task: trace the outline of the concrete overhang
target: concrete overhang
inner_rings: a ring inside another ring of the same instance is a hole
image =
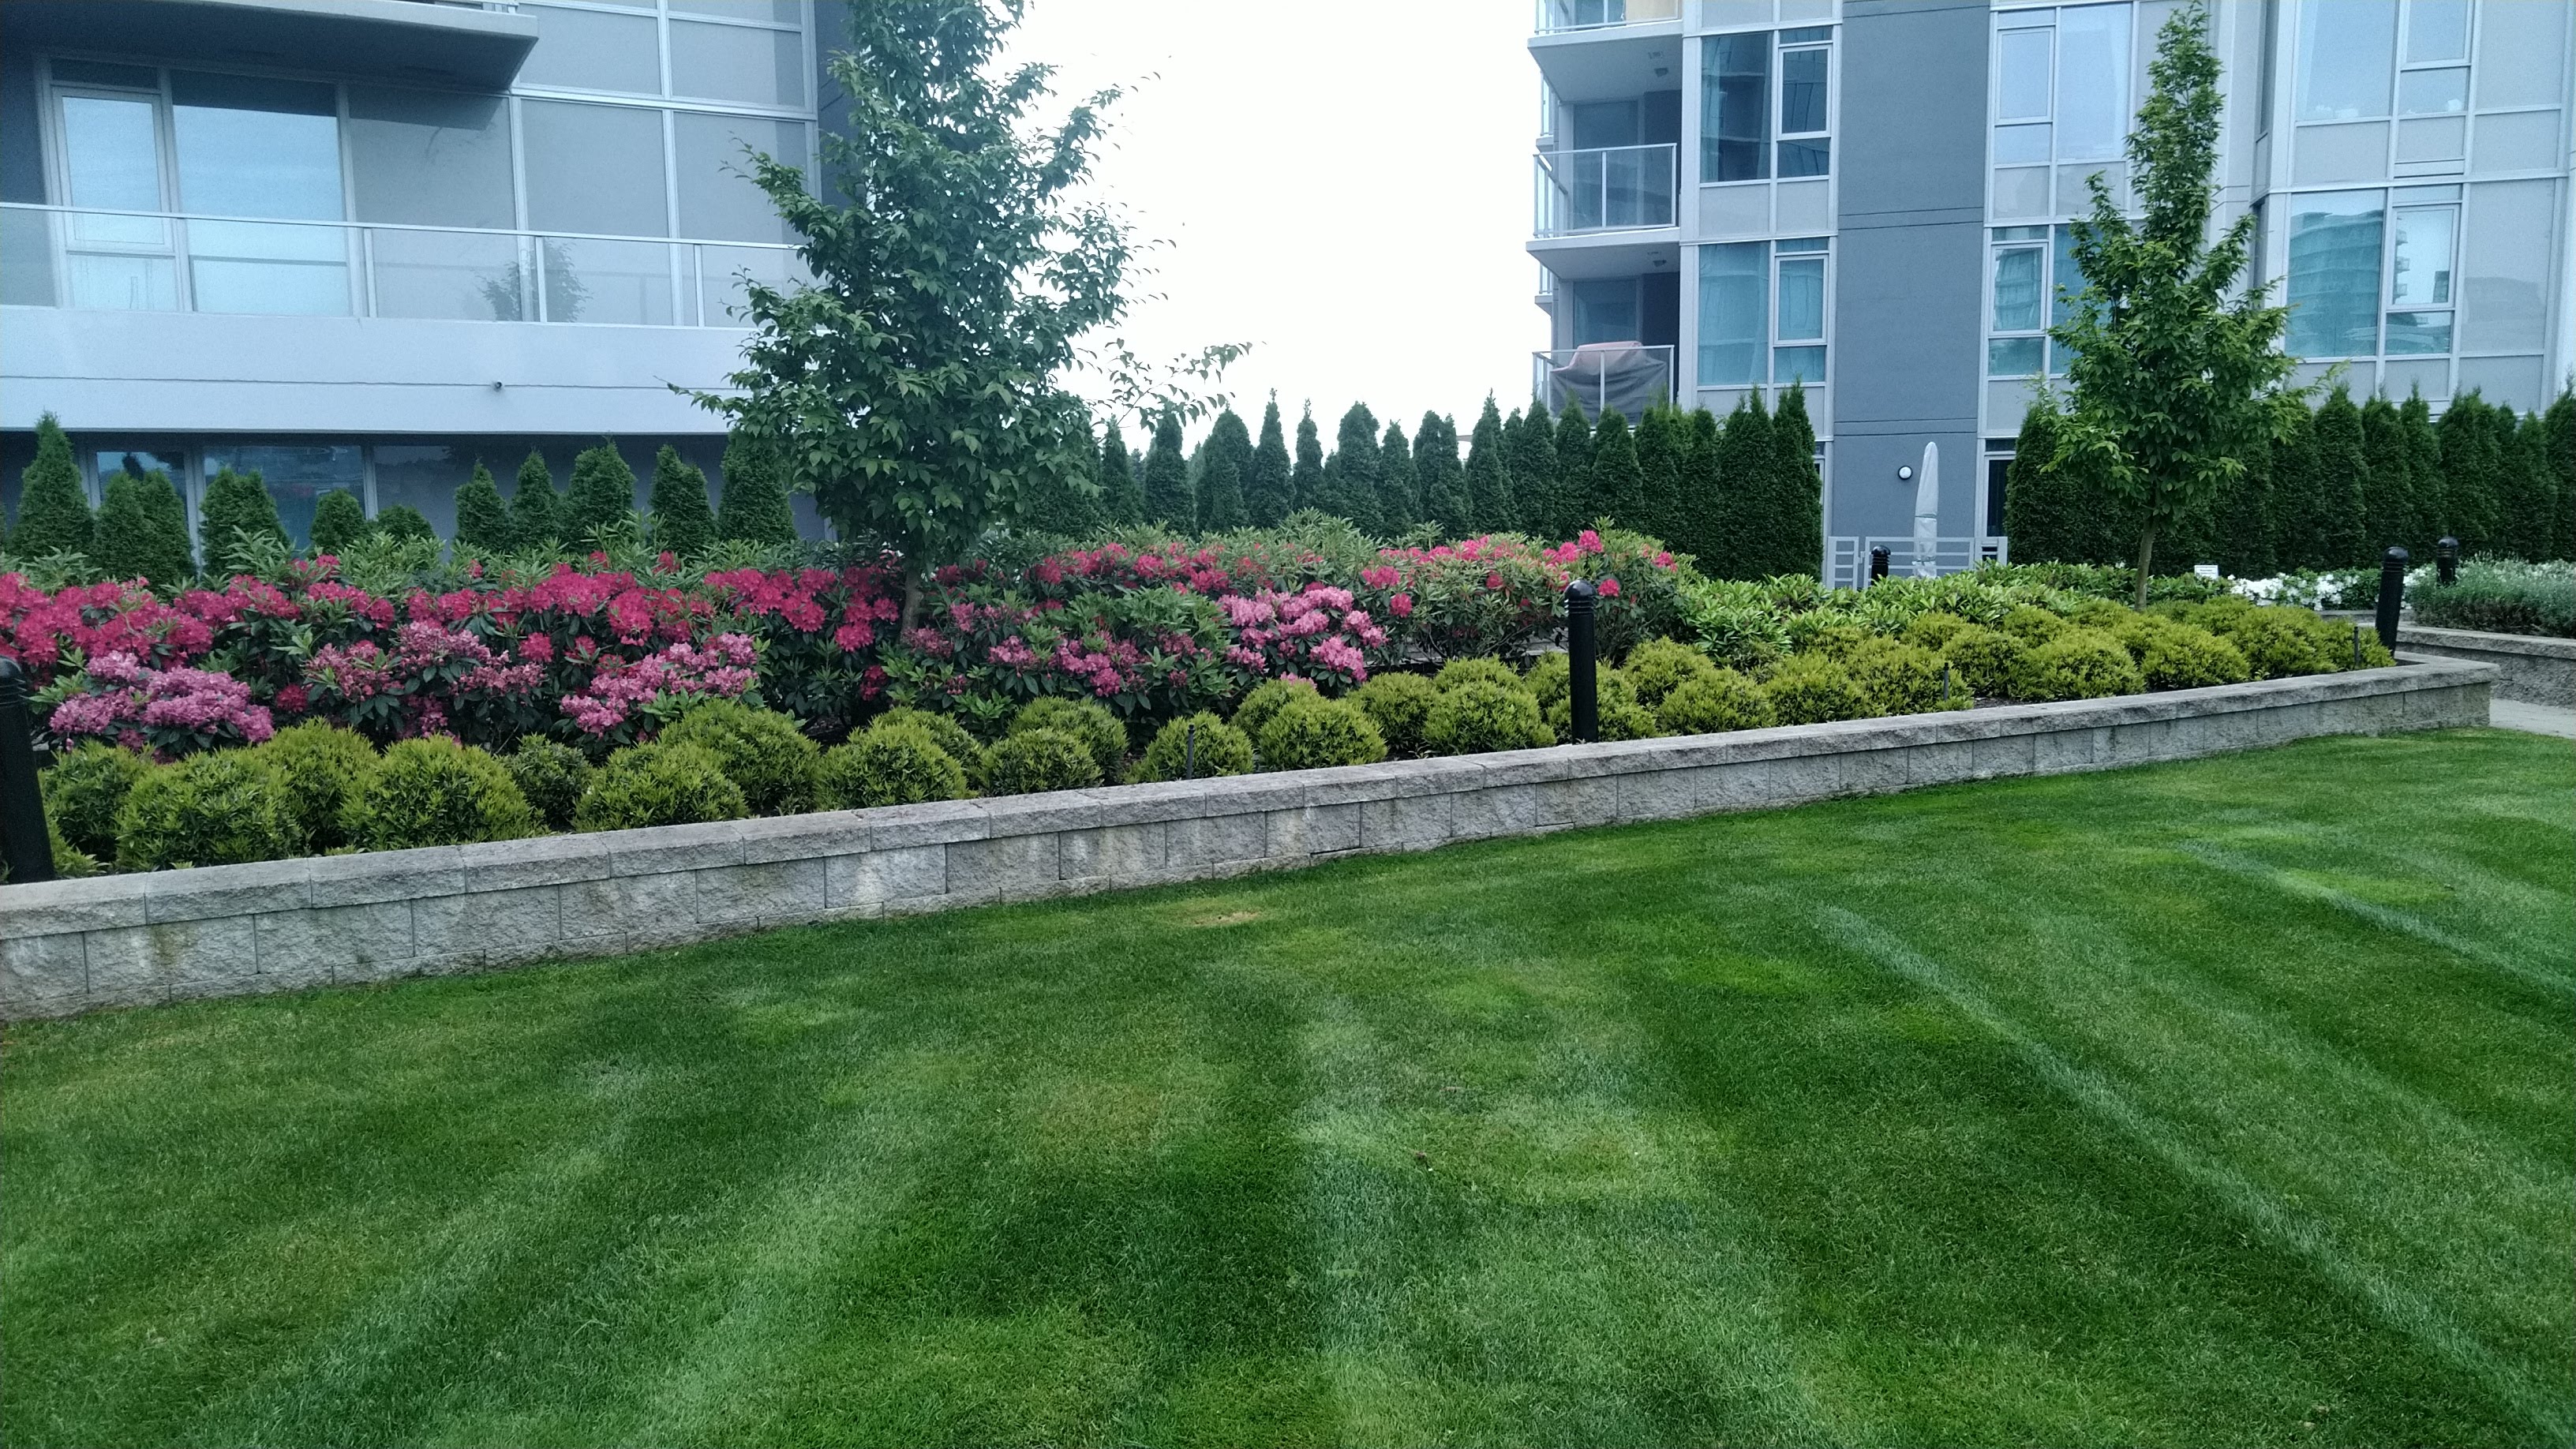
[[[538,38],[534,22],[525,16],[418,0],[10,0],[0,8],[0,28],[10,49],[49,48],[151,60],[271,67],[444,86],[499,90],[509,85]]]
[[[1530,37],[1529,48],[1551,90],[1563,103],[1628,100],[1647,92],[1680,89],[1683,85],[1685,44],[1679,20]]]
[[[1652,229],[1532,239],[1526,249],[1559,278],[1570,280],[1623,277],[1676,272],[1680,258],[1678,228]]]

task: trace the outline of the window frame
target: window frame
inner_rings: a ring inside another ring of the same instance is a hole
[[[1708,306],[1706,263],[1699,257],[1693,258],[1693,274],[1702,290],[1693,314],[1692,374],[1696,388],[1782,389],[1794,381],[1818,388],[1830,383],[1835,306],[1831,235],[1700,243],[1696,251],[1724,248],[1761,248],[1761,262],[1746,274],[1758,277],[1763,288],[1761,324],[1746,337],[1730,336],[1729,341],[1751,341],[1758,349],[1752,377],[1711,379],[1704,369],[1710,331],[1705,325]],[[1818,273],[1817,326],[1813,335],[1788,336],[1783,332],[1783,278],[1788,268],[1816,264]],[[1788,374],[1782,367],[1784,351],[1817,353],[1818,365],[1813,376]]]
[[[1835,97],[1838,87],[1834,61],[1835,38],[1831,26],[1785,28],[1774,32],[1771,54],[1772,90],[1767,118],[1770,124],[1771,180],[1804,180],[1832,175],[1831,154]],[[1819,129],[1791,132],[1786,125],[1789,100],[1788,67],[1792,54],[1816,54],[1821,58],[1822,75],[1817,83],[1824,88],[1823,116]],[[1825,158],[1824,169],[1790,175],[1784,164],[1791,146],[1820,147]]]
[[[1832,148],[1839,106],[1838,25],[1831,24],[1765,28],[1712,32],[1698,37],[1701,105],[1698,176],[1702,186],[1823,179],[1833,175]],[[1759,162],[1756,175],[1727,178],[1712,175],[1712,148],[1727,139],[1710,128],[1717,123],[1708,100],[1714,57],[1720,45],[1758,36],[1764,68],[1761,79],[1760,136],[1750,139]],[[1788,98],[1786,67],[1791,53],[1822,53],[1824,98],[1822,128],[1792,132],[1786,129]],[[1824,157],[1823,169],[1787,174],[1781,162],[1791,146],[1819,149]]]

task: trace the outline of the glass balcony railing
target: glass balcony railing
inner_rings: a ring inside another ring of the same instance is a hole
[[[1551,412],[1561,414],[1569,404],[1579,403],[1587,416],[1595,419],[1614,409],[1635,421],[1650,406],[1672,402],[1676,349],[1667,345],[1648,346],[1632,342],[1612,342],[1534,354],[1534,394],[1545,399]]]
[[[1680,0],[1538,0],[1536,30],[1539,35],[1598,29],[1658,21],[1672,21],[1680,19]]]
[[[1660,144],[1584,150],[1543,151],[1536,156],[1536,234],[1543,237],[1613,230],[1674,226],[1678,146]]]
[[[793,248],[782,245],[194,216],[0,204],[0,304],[82,309],[669,326],[733,326],[745,275],[779,286],[806,275]]]

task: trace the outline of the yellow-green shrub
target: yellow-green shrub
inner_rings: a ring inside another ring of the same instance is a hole
[[[1077,739],[1092,755],[1102,782],[1114,783],[1121,779],[1130,742],[1127,728],[1108,708],[1094,700],[1081,700],[1059,697],[1041,697],[1020,708],[1009,726],[1009,734],[1038,729],[1053,729]]]
[[[1870,717],[1876,713],[1843,665],[1821,654],[1798,654],[1780,662],[1762,686],[1780,725],[1821,723],[1845,719]]]
[[[1657,718],[1665,732],[1676,734],[1701,734],[1768,727],[1775,723],[1778,715],[1764,689],[1734,670],[1713,670],[1710,675],[1685,682],[1664,699]]]
[[[2073,629],[2027,651],[2013,675],[2011,693],[2015,699],[2036,702],[2099,698],[2144,692],[2145,684],[2132,657],[2114,636],[2099,630]]]
[[[817,799],[822,809],[855,809],[961,799],[967,795],[967,778],[961,765],[917,722],[878,725],[823,753],[818,776]]]
[[[662,743],[702,747],[714,755],[725,775],[741,789],[747,810],[758,815],[795,814],[813,809],[821,750],[791,716],[724,698],[699,704],[661,733]]]
[[[539,821],[505,765],[488,753],[442,736],[399,741],[390,747],[343,810],[342,827],[349,841],[363,850],[392,850],[518,838],[540,833]]]
[[[1252,740],[1211,712],[1202,712],[1166,723],[1150,742],[1134,775],[1143,782],[1247,774],[1255,768]]]
[[[1543,747],[1556,743],[1556,737],[1541,714],[1536,698],[1524,690],[1485,680],[1466,683],[1443,694],[1425,721],[1425,749],[1436,756]]]
[[[658,741],[617,750],[593,776],[575,812],[575,828],[584,832],[740,819],[750,814],[742,789],[725,774],[720,759],[705,746]]]
[[[147,754],[101,741],[89,741],[57,756],[38,779],[49,822],[59,829],[69,846],[91,856],[107,857],[115,854],[118,815],[133,784],[156,767]]]
[[[1277,712],[1293,700],[1317,697],[1315,686],[1304,679],[1278,679],[1263,682],[1250,690],[1234,711],[1232,723],[1248,737],[1257,741],[1263,729]]]
[[[312,851],[328,850],[350,843],[341,817],[380,764],[376,749],[364,736],[318,719],[283,730],[255,749],[267,755],[278,771],[290,808]]]
[[[1386,757],[1384,738],[1365,712],[1352,702],[1312,697],[1292,700],[1271,717],[1258,737],[1259,761],[1266,770],[1296,770],[1373,763]]]
[[[2011,694],[2013,676],[2028,648],[2016,636],[1974,625],[1951,632],[1942,652],[1954,671],[1955,681],[1976,697],[2005,697]]]
[[[173,765],[157,768],[133,781],[118,815],[116,857],[120,870],[146,870],[239,863],[286,858],[303,853],[303,840],[274,765],[255,751],[238,749],[204,752]]]
[[[1715,675],[1716,667],[1698,649],[1671,639],[1657,638],[1645,641],[1632,649],[1620,668],[1634,692],[1635,701],[1651,711],[1658,708],[1673,691],[1687,683]]]
[[[1418,674],[1396,672],[1376,675],[1351,696],[1377,726],[1392,755],[1415,756],[1423,752],[1424,728],[1430,709],[1440,697],[1440,691],[1429,678]]]
[[[1083,740],[1056,728],[1032,728],[1008,734],[985,752],[980,777],[984,794],[998,796],[1083,788],[1102,783],[1097,757]]]

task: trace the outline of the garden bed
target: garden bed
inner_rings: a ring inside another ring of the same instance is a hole
[[[2265,746],[2311,736],[2485,724],[2492,667],[2430,660],[2398,666],[2160,693],[1162,783],[222,866],[0,888],[0,1016],[61,1016],[92,1008],[472,970],[691,941],[800,922],[935,910],[1288,867],[1355,853],[1427,849],[1462,840],[1776,806],[1967,780],[2105,768]]]
[[[2400,628],[2399,644],[2409,655],[2469,661],[2494,665],[2499,672],[2493,689],[2497,698],[2567,708],[2576,706],[2576,640],[2409,625]]]

